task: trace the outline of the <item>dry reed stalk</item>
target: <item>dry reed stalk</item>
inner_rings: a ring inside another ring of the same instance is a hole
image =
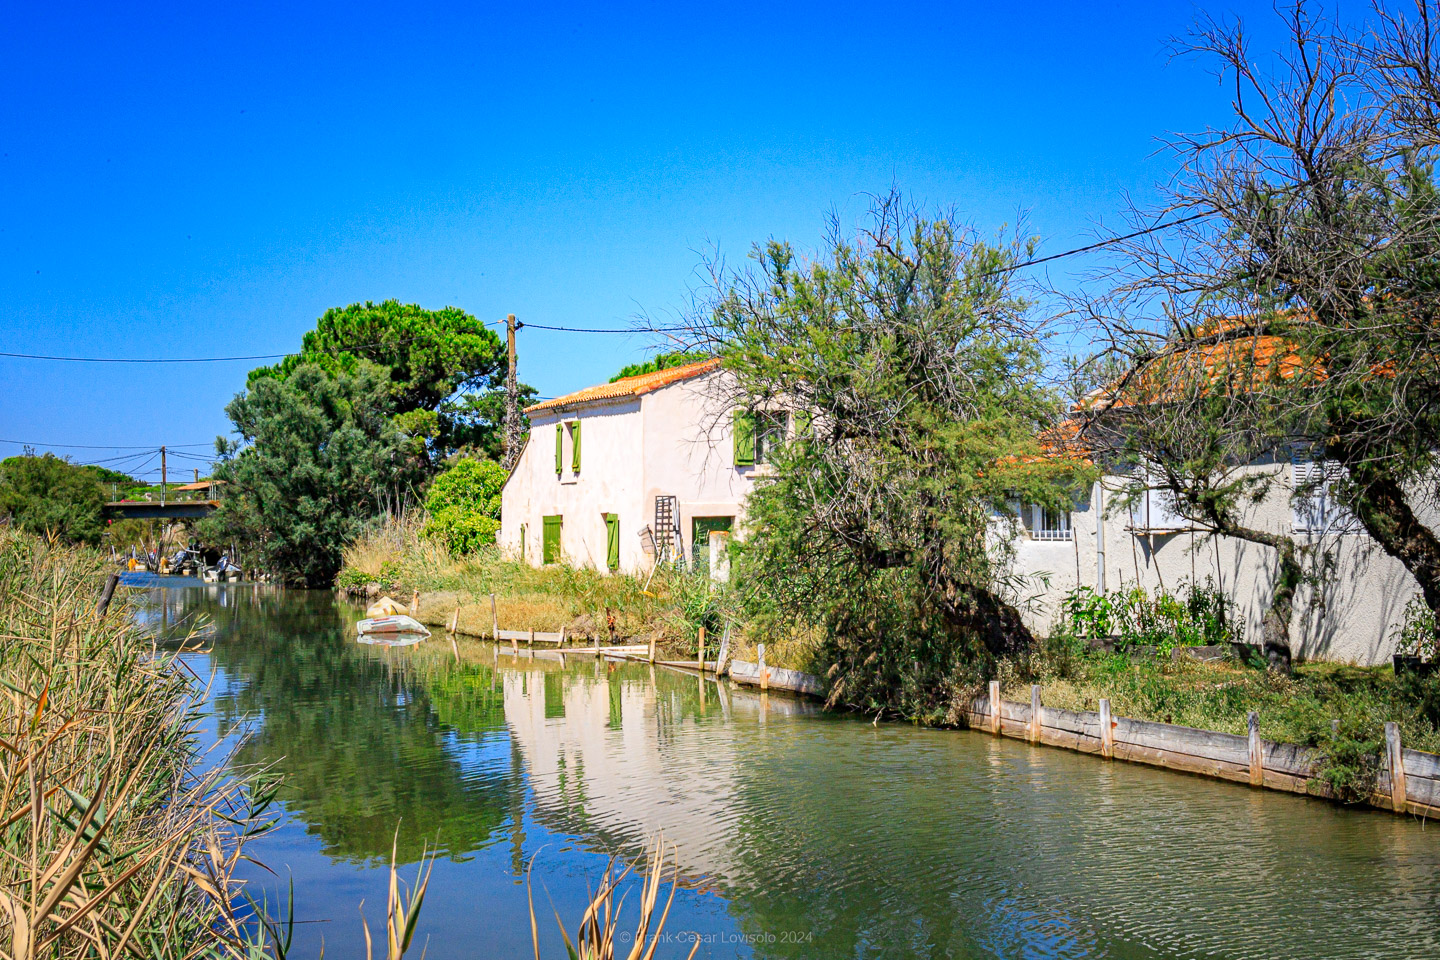
[[[632,864],[617,872],[617,859],[612,857],[607,865],[603,881],[594,893],[578,925],[576,939],[572,940],[557,912],[555,918],[570,957],[576,960],[616,960],[620,929],[623,897],[616,897],[623,880],[635,869]],[[624,960],[652,960],[664,934],[664,929],[675,894],[679,873],[678,858],[671,871],[669,894],[659,917],[655,917],[660,889],[665,881],[665,850],[663,839],[657,834],[654,846],[647,857],[636,928]],[[535,960],[541,960],[530,873],[534,861],[532,857],[526,880]],[[697,936],[687,959],[693,958],[699,949],[700,941]]]
[[[273,791],[229,776],[223,763],[198,773],[196,689],[175,658],[158,652],[121,599],[108,618],[96,617],[94,594],[106,572],[99,554],[64,547],[8,530],[0,530],[0,844],[0,960],[175,956],[249,957],[277,955],[268,927],[236,908],[242,897],[234,874],[245,838],[262,829]]]

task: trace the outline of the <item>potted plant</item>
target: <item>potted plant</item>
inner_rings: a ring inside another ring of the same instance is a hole
[[[1406,607],[1403,623],[1394,634],[1395,646],[1393,664],[1395,673],[1410,672],[1425,676],[1434,673],[1440,660],[1440,637],[1437,637],[1434,612],[1424,603],[1420,596],[1412,597]]]

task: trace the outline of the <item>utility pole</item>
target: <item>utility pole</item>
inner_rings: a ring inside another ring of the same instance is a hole
[[[167,468],[166,453],[166,448],[163,444],[160,448],[162,477],[162,498],[161,502],[163,507],[166,502]]]
[[[521,324],[517,324],[515,314],[509,314],[506,321],[508,366],[506,385],[506,404],[504,425],[503,464],[507,471],[513,468],[522,446],[517,374],[516,331]]]

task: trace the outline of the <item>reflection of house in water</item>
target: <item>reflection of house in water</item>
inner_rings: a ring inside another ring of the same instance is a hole
[[[735,841],[731,821],[743,812],[738,777],[746,760],[739,745],[754,743],[753,722],[763,722],[767,713],[814,711],[811,705],[781,698],[767,698],[726,688],[711,681],[656,668],[653,679],[635,666],[613,669],[599,663],[590,674],[520,660],[520,669],[503,673],[505,712],[511,735],[524,760],[534,799],[534,816],[558,831],[597,837],[628,853],[637,851],[658,831],[676,847],[682,872],[693,877],[722,878],[733,874]]]

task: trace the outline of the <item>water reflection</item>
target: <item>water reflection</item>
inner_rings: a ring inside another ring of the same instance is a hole
[[[573,917],[606,852],[637,853],[657,829],[675,844],[687,887],[677,902],[675,926],[709,937],[699,956],[821,957],[968,956],[1419,956],[1440,954],[1440,838],[1407,820],[965,734],[926,731],[823,715],[807,704],[639,665],[510,656],[483,643],[438,638],[407,648],[372,648],[354,642],[355,611],[322,593],[162,591],[150,615],[181,629],[200,613],[211,623],[210,653],[195,660],[223,677],[215,702],[219,736],[253,717],[241,761],[272,765],[286,777],[283,860],[310,882],[297,886],[312,917],[336,919],[324,932],[332,953],[353,942],[357,901],[377,889],[398,820],[400,859],[412,863],[437,835],[444,858],[423,922],[433,957],[527,954],[528,915],[517,879],[538,850],[537,875],[563,915]]]

